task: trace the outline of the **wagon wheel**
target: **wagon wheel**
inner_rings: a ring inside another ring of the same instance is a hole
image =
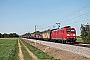
[[[66,40],[63,40],[62,43],[65,44],[66,42]]]
[[[62,40],[58,41],[61,43],[62,43]]]

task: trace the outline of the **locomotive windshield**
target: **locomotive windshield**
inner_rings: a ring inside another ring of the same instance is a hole
[[[75,32],[75,30],[67,30],[67,32]]]

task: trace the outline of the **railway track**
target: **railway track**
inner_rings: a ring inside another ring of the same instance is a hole
[[[79,42],[74,42],[76,43],[67,43],[65,44],[76,46],[85,47],[90,48],[90,44],[87,44]],[[60,42],[55,42],[58,43]]]
[[[90,44],[80,43],[81,42],[69,43],[70,42],[64,44],[70,45],[77,46],[90,48]],[[55,41],[51,41],[45,40],[49,42],[53,42]],[[62,44],[64,43],[56,42],[54,43],[58,43]],[[39,39],[34,39],[37,40]],[[41,41],[43,41],[42,39]]]
[[[78,44],[73,44],[74,46],[78,46],[90,48],[90,44],[86,44],[80,43]]]
[[[90,48],[90,44],[79,43],[75,42],[76,43],[66,43],[64,44],[70,45],[83,47]],[[54,43],[58,43],[62,44],[64,43],[56,42]],[[49,42],[50,42],[50,41],[49,40]]]
[[[66,43],[64,44],[70,45],[77,46],[90,48],[90,44],[80,43],[81,42],[76,42],[74,43]],[[54,43],[58,43],[62,44],[64,43],[56,42]],[[49,42],[50,42],[50,41],[49,40]]]
[[[67,44],[75,46],[85,47],[90,48],[90,44],[80,43],[81,42],[76,42],[74,43],[65,43]],[[57,42],[55,43],[59,43],[61,42]],[[61,44],[63,44],[62,42]]]

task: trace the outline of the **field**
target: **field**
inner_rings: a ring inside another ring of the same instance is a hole
[[[23,46],[21,42],[20,42],[23,55],[24,55],[24,60],[32,60],[32,58],[33,57],[29,56],[29,54],[26,50],[24,46]]]
[[[45,53],[44,52],[34,47],[34,46],[31,46],[31,45],[24,41],[25,41],[18,38],[0,38],[0,60],[22,60],[22,59],[20,59],[19,53],[20,54],[20,48],[21,48],[22,54],[23,55],[23,58],[24,60],[32,60],[32,56],[30,56],[30,54],[27,52],[26,48],[24,47],[27,46],[28,49],[29,49],[29,51],[31,51],[33,54],[38,57],[38,59],[43,60],[43,59],[51,59],[54,60],[54,58],[50,56]],[[21,45],[21,47],[19,47],[18,43],[19,43],[18,41],[20,41],[20,45]],[[21,43],[22,40],[23,44]],[[23,45],[23,44],[25,44]],[[25,46],[24,46],[25,45]]]
[[[8,38],[10,39],[6,38],[1,38],[0,41],[0,60],[15,60],[13,59],[18,60],[18,43],[17,45],[18,41],[16,38]]]

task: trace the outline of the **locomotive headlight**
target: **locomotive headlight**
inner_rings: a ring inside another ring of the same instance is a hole
[[[67,36],[70,36],[68,33]]]
[[[75,36],[75,34],[72,35]]]

